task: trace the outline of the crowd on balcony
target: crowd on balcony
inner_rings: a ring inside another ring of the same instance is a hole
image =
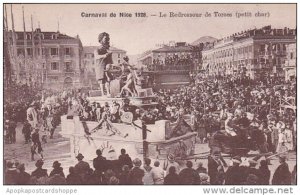
[[[193,62],[193,59],[191,55],[189,54],[179,55],[175,53],[176,54],[169,54],[163,59],[159,57],[160,58],[153,59],[153,63],[152,64],[148,66],[148,70],[190,70],[192,66]]]

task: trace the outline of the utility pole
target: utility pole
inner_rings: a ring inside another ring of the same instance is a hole
[[[149,154],[148,149],[147,134],[147,126],[145,124],[144,120],[140,120],[142,121],[142,130],[143,146],[143,156],[144,160],[146,158],[148,158]]]
[[[23,18],[23,28],[24,32],[23,30],[24,46],[24,63],[25,69],[26,81],[27,85],[29,80],[28,74],[28,70],[29,72],[27,65],[27,38],[25,22],[24,11],[24,6],[22,6]]]
[[[15,69],[16,73],[15,72],[16,77],[16,81],[19,82],[20,80],[20,67],[18,63],[16,61],[17,56],[18,54],[17,55],[16,42],[16,37],[14,25],[14,19],[13,15],[12,4],[11,5],[11,16],[12,32],[12,47],[11,52],[12,50],[11,55],[11,61]]]

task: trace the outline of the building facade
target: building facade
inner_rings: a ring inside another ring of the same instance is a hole
[[[295,82],[296,78],[296,70],[297,56],[296,43],[292,43],[287,46],[287,55],[284,68],[285,74],[285,79],[286,81],[291,80],[289,81],[294,80]]]
[[[284,66],[287,55],[287,46],[292,43],[295,43],[295,39],[296,33],[295,29],[290,29],[286,28],[282,29],[272,29],[271,26],[267,26],[260,29],[255,29],[235,34],[225,38],[218,40],[208,47],[203,50],[202,54],[203,64],[203,68],[207,75],[214,76],[222,76],[231,75],[235,76],[246,75],[253,79],[268,76],[275,76],[284,77]]]
[[[88,86],[97,85],[95,72],[96,64],[97,66],[95,57],[97,54],[97,49],[100,47],[94,46],[84,46],[83,49],[83,55],[82,62],[84,73],[84,77],[83,75],[84,80],[83,82],[85,86]],[[112,52],[112,58],[114,65],[118,65],[122,63],[123,63],[123,59],[126,55],[126,51],[121,49],[116,48],[111,46],[109,51]]]
[[[56,89],[61,88],[81,87],[81,67],[82,43],[78,36],[77,37],[73,37],[57,32],[43,32],[39,28],[32,32],[14,32],[10,31],[9,35],[10,51],[10,56],[12,67],[11,74],[13,81],[20,83],[26,83],[30,85],[39,85],[44,88],[52,88]]]

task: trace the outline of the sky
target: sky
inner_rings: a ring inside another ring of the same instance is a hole
[[[259,28],[267,25],[271,25],[276,28],[296,28],[296,4],[190,4],[130,4],[117,4],[113,5],[109,4],[15,4],[12,6],[16,31],[23,31],[22,6],[24,6],[26,31],[31,31],[31,14],[33,19],[33,27],[37,28],[39,23],[42,31],[57,31],[59,26],[59,32],[72,36],[80,35],[79,36],[84,46],[98,46],[97,38],[99,33],[104,32],[110,33],[111,45],[118,48],[126,50],[128,55],[140,54],[150,49],[156,48],[158,44],[167,43],[170,41],[182,41],[190,43],[203,36],[211,36],[219,39],[230,35],[234,33],[253,28]],[[158,17],[160,12],[165,13],[169,16],[169,12],[194,13],[202,13],[203,17],[193,18],[171,17]],[[117,17],[96,18],[80,16],[84,13],[108,13],[116,13]],[[246,12],[250,12],[252,17],[235,18],[236,12],[242,13]],[[214,12],[225,13],[231,13],[234,17],[214,17]],[[11,28],[11,7],[7,3],[8,24],[10,30]],[[134,17],[135,12],[145,12],[148,17],[144,18]],[[134,14],[132,18],[118,17],[121,12]],[[265,13],[269,13],[269,17],[255,17],[256,12]],[[204,17],[205,12],[213,13],[212,17]]]

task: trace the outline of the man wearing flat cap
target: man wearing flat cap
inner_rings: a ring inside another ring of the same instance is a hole
[[[7,161],[6,166],[5,176],[4,180],[4,184],[8,185],[17,184],[18,173],[14,162],[10,161]]]
[[[26,172],[25,171],[25,166],[22,162],[22,164],[19,164],[17,167],[17,168],[19,172],[18,176],[17,177],[17,185],[24,185],[29,184],[30,180],[30,174]]]
[[[50,174],[50,177],[56,174],[58,174],[62,176],[63,177],[65,177],[63,170],[62,166],[61,168],[61,163],[57,162],[59,161],[54,161],[53,164],[53,169]]]
[[[79,175],[81,175],[79,176],[83,179],[85,174],[87,173],[90,168],[90,166],[87,162],[83,161],[84,156],[80,153],[76,156],[76,157],[78,161],[79,162],[75,165],[74,170],[75,168],[75,173]]]
[[[232,158],[232,161],[233,165],[229,167],[225,174],[225,184],[228,185],[238,185],[242,183],[243,178],[241,178],[241,170],[240,165],[242,161],[240,156],[236,156]]]

